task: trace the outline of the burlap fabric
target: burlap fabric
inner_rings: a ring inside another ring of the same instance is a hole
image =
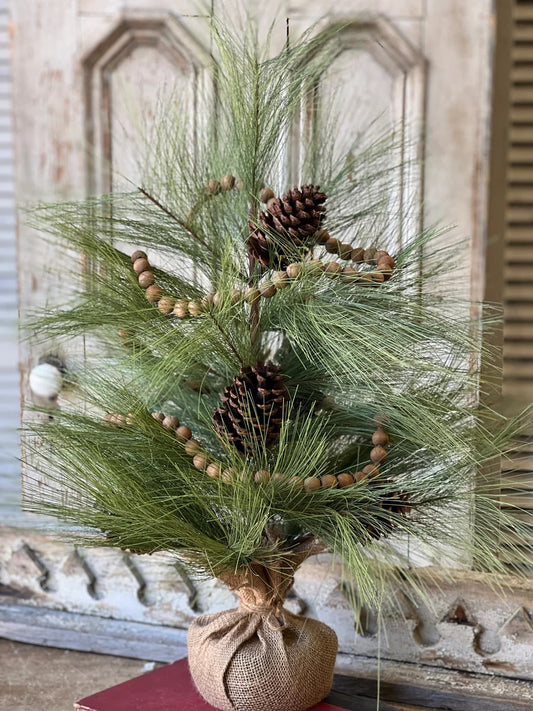
[[[292,573],[257,567],[253,570],[222,578],[239,594],[240,604],[238,608],[197,618],[189,627],[188,642],[190,671],[197,689],[208,703],[223,711],[304,711],[322,700],[331,689],[337,649],[337,638],[335,632],[323,623],[291,613],[283,608],[282,603],[292,583]]]

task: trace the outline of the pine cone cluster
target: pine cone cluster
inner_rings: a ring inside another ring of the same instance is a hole
[[[213,419],[214,427],[220,436],[229,439],[242,454],[249,453],[258,445],[267,447],[274,443],[279,435],[282,419],[284,401],[288,398],[288,392],[283,382],[284,378],[279,367],[270,362],[265,363],[259,362],[254,366],[244,366],[221,396],[222,406],[215,410]]]
[[[295,259],[294,250],[302,247],[307,248],[313,245],[313,237],[320,228],[325,216],[326,207],[322,204],[326,201],[327,196],[319,190],[319,186],[305,185],[300,188],[291,189],[280,198],[274,198],[269,201],[267,211],[260,213],[259,220],[260,225],[252,231],[248,241],[248,248],[250,253],[267,268],[283,268]]]

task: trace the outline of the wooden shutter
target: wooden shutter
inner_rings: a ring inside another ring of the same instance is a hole
[[[533,0],[513,0],[510,18],[508,77],[508,104],[494,110],[507,111],[507,144],[506,148],[503,259],[503,291],[504,313],[503,352],[504,375],[503,384],[503,398],[506,411],[515,411],[533,402]],[[504,507],[518,505],[533,515],[533,425],[521,438],[520,446],[502,470],[502,499]],[[512,565],[514,561],[504,548],[503,558]],[[533,572],[533,550],[528,552]],[[516,517],[528,517],[519,511],[513,511]]]
[[[20,517],[20,469],[18,461],[19,451],[20,394],[19,383],[17,330],[17,263],[16,256],[12,130],[11,84],[9,53],[9,13],[7,0],[0,0],[0,520],[12,523]]]

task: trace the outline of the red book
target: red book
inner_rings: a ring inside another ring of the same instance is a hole
[[[181,711],[213,711],[213,707],[205,702],[195,688],[190,675],[187,659],[183,659],[85,698],[74,704],[75,709],[82,711],[168,711],[175,709]],[[351,705],[341,706],[324,701],[313,707],[313,711],[340,711],[350,708]],[[341,695],[335,693],[335,703]]]

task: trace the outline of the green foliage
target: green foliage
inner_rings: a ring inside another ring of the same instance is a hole
[[[190,112],[167,109],[147,142],[143,183],[128,192],[35,209],[29,220],[75,253],[83,253],[96,268],[80,283],[71,303],[39,316],[39,331],[45,339],[90,335],[94,346],[75,382],[82,407],[60,409],[49,423],[30,422],[28,444],[34,453],[34,485],[26,490],[26,509],[51,514],[70,524],[77,540],[147,552],[170,551],[196,571],[215,575],[259,561],[267,565],[313,536],[343,558],[348,575],[356,577],[361,599],[376,602],[385,574],[411,576],[401,549],[408,536],[430,551],[461,551],[464,558],[491,572],[505,572],[498,554],[504,528],[509,529],[518,561],[533,530],[499,508],[499,483],[486,472],[512,449],[528,414],[510,422],[481,404],[479,397],[499,375],[496,357],[482,337],[498,326],[497,308],[485,307],[480,318],[473,318],[471,305],[459,297],[457,284],[469,278],[454,262],[455,246],[442,247],[442,233],[430,229],[395,251],[396,266],[391,280],[370,288],[307,272],[254,309],[242,297],[230,298],[263,278],[259,266],[248,260],[245,241],[257,222],[260,189],[264,183],[280,194],[295,181],[288,156],[291,129],[334,54],[335,32],[308,34],[274,57],[258,46],[252,26],[234,34],[213,21],[217,93],[201,96],[201,114],[209,118],[196,134]],[[319,184],[328,196],[327,229],[342,242],[394,249],[395,183],[399,167],[396,135],[361,136],[346,154],[336,156],[334,123],[328,122],[308,137],[298,181]],[[269,357],[281,366],[290,393],[276,446],[255,448],[247,458],[214,434],[211,419],[221,393],[243,366]],[[147,249],[160,266],[153,271],[165,294],[188,301],[216,291],[223,301],[216,309],[190,320],[165,315],[147,301],[122,247],[125,243]],[[378,478],[366,478],[349,487],[307,493],[289,480],[358,470],[368,463],[375,415],[385,416],[392,442]],[[231,483],[198,471],[176,437],[150,415],[155,410],[180,417],[213,460],[234,473]],[[211,194],[205,190],[209,180],[228,174],[239,176],[242,188]],[[253,473],[262,469],[285,474],[285,479],[254,484]],[[103,421],[105,413],[120,413],[128,418],[118,427]],[[480,361],[494,363],[487,382],[481,382]],[[407,516],[397,510],[405,497],[411,510]],[[476,516],[479,525],[464,529],[467,517]]]

